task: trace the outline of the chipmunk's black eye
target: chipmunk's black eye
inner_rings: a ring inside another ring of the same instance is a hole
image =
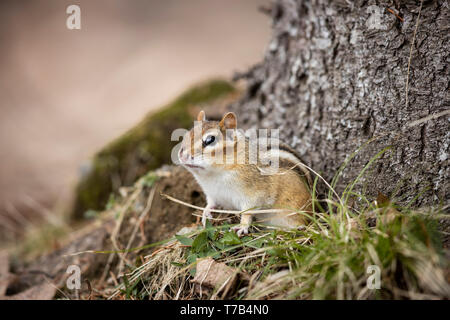
[[[203,147],[205,147],[214,143],[216,139],[215,136],[211,135],[209,135],[204,139],[203,143]]]

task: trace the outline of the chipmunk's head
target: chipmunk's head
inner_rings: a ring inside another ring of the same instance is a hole
[[[227,160],[225,156],[232,153],[237,141],[237,122],[236,115],[231,112],[226,113],[223,117],[221,121],[207,121],[205,115],[204,111],[200,111],[192,129],[185,134],[178,155],[181,164],[190,170],[196,172],[200,172],[203,170],[225,165]]]

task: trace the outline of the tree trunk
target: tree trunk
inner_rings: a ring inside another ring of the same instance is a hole
[[[349,163],[343,172],[337,187],[340,191],[355,178],[374,156],[387,147],[391,147],[373,163],[358,186],[358,190],[373,197],[379,191],[389,196],[396,195],[400,202],[406,202],[423,193],[414,205],[449,204],[449,113],[449,4],[445,1],[327,1],[277,0],[270,10],[273,21],[273,36],[265,54],[264,61],[246,73],[236,77],[247,79],[249,86],[246,97],[233,107],[243,127],[280,128],[280,138],[294,147],[315,170],[323,173],[324,178],[330,181],[347,158],[361,146],[365,145]]]

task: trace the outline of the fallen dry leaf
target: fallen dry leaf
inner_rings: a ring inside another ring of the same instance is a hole
[[[7,251],[0,251],[0,300],[48,300],[53,298],[56,292],[56,287],[49,283],[44,283],[30,288],[24,291],[14,295],[8,296],[5,295],[10,282],[16,277],[9,272],[9,255]]]
[[[42,283],[42,284],[32,287],[24,291],[14,295],[10,296],[6,296],[0,297],[0,299],[11,300],[51,300],[54,296],[57,290],[55,286],[49,283]]]
[[[195,277],[192,281],[202,286],[205,286],[213,288],[221,288],[227,281],[227,285],[232,286],[236,280],[237,270],[228,266],[223,263],[219,263],[210,257],[205,259],[200,260],[197,264]]]

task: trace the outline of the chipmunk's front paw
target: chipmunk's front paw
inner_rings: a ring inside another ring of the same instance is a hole
[[[242,225],[235,226],[230,229],[232,231],[236,232],[237,236],[240,237],[244,235],[247,235],[249,231],[249,226],[248,225],[244,225],[240,224]]]
[[[212,219],[213,217],[211,213],[210,209],[206,209],[203,211],[202,218],[202,224],[204,228],[206,225],[206,221]]]

